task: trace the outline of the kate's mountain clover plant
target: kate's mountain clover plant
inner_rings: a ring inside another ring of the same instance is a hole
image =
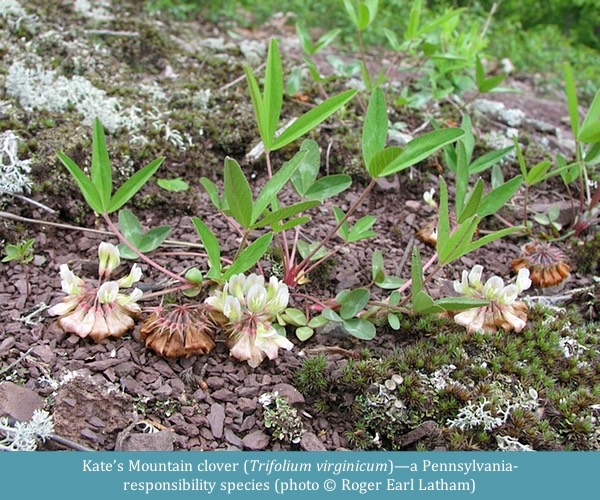
[[[144,254],[157,248],[169,233],[166,225],[144,233],[138,219],[125,208],[119,212],[119,228],[108,217],[131,199],[164,161],[159,158],[133,175],[113,195],[112,176],[102,125],[95,120],[90,177],[62,152],[57,155],[76,180],[88,204],[120,239],[125,257],[137,257],[179,283],[176,287],[147,294],[147,298],[180,291],[191,297],[202,294],[204,301],[156,306],[142,327],[142,341],[161,356],[189,356],[210,353],[219,327],[226,335],[231,355],[255,368],[266,358],[276,359],[280,347],[289,350],[294,346],[284,335],[284,325],[295,326],[298,339],[308,339],[316,329],[331,321],[356,338],[371,339],[377,334],[375,324],[384,317],[392,328],[399,329],[399,314],[412,313],[427,314],[454,311],[473,312],[479,322],[479,310],[500,310],[505,324],[522,330],[512,288],[476,290],[463,297],[432,299],[424,286],[443,267],[475,249],[520,229],[515,227],[497,231],[473,241],[479,221],[497,211],[514,193],[522,180],[518,176],[485,194],[481,178],[469,191],[471,127],[438,129],[411,140],[403,147],[387,147],[388,121],[384,92],[377,87],[371,95],[362,130],[362,157],[371,181],[346,211],[332,205],[334,225],[321,240],[308,244],[302,240],[300,228],[311,220],[307,212],[350,187],[352,180],[348,175],[319,176],[320,156],[317,142],[306,139],[292,158],[274,170],[270,154],[300,138],[349,102],[357,91],[350,90],[327,99],[277,134],[283,101],[283,70],[276,39],[270,41],[263,90],[249,67],[246,74],[259,132],[265,151],[268,181],[256,195],[238,162],[228,156],[224,163],[224,187],[222,195],[213,181],[202,177],[201,182],[213,204],[240,234],[240,245],[231,260],[223,257],[218,238],[201,218],[191,219],[206,251],[207,269],[192,268],[183,276],[173,273]],[[372,283],[362,288],[342,291],[332,300],[294,291],[309,280],[311,271],[346,245],[374,236],[375,216],[366,215],[353,222],[352,217],[381,177],[395,175],[453,143],[457,182],[455,209],[451,219],[446,182],[440,177],[436,253],[423,265],[417,248],[413,252],[411,278],[407,281],[385,274],[383,253],[375,248],[372,260]],[[119,293],[120,288],[131,287],[142,275],[135,264],[129,276],[117,281],[108,281],[121,256],[117,247],[102,243],[99,253],[99,283],[94,287],[73,274],[66,265],[61,267],[62,288],[69,296],[51,309],[65,330],[99,340],[109,336],[120,336],[131,327],[140,310],[136,303],[143,293],[136,288],[129,296]],[[261,260],[274,242],[282,258],[282,278],[265,279]],[[300,199],[287,207],[280,204],[280,192],[289,182]],[[377,301],[371,287],[394,291],[386,298]],[[343,244],[327,247],[336,236]],[[483,314],[483,325],[496,321]],[[251,241],[257,230],[264,234]],[[244,274],[257,268],[260,274]],[[486,166],[499,156],[483,161]]]

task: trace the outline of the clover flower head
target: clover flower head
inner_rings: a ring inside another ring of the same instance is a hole
[[[522,302],[517,301],[518,295],[532,285],[529,276],[529,271],[525,268],[520,271],[515,284],[505,285],[504,281],[499,276],[492,276],[483,284],[482,279],[483,266],[475,265],[470,272],[463,270],[462,279],[454,282],[454,290],[463,296],[490,301],[487,306],[468,309],[455,315],[454,319],[456,323],[466,327],[468,331],[474,332],[482,330],[495,332],[499,327],[508,332],[513,330],[519,332],[525,328],[527,317],[527,306]]]
[[[534,241],[524,245],[521,250],[521,255],[512,261],[511,266],[515,272],[519,272],[523,269],[528,269],[530,273],[528,277],[533,285],[542,288],[553,287],[561,285],[570,275],[570,267],[566,262],[566,258],[564,254],[561,250],[550,243]]]
[[[118,250],[115,246],[107,243],[101,243],[98,250],[100,283],[86,281],[74,274],[66,264],[60,265],[60,272],[62,289],[67,295],[63,300],[49,309],[48,314],[60,317],[58,322],[62,329],[69,333],[73,333],[83,338],[88,336],[97,341],[110,337],[119,337],[134,326],[134,318],[141,314],[141,309],[137,302],[143,294],[140,290],[136,288],[128,294],[122,293],[121,288],[129,288],[141,278],[141,270],[135,264],[128,276],[117,281],[102,281],[111,274],[120,262]]]
[[[279,348],[291,349],[294,345],[278,332],[272,324],[280,313],[284,311],[288,304],[289,298],[289,288],[273,276],[266,284],[263,276],[252,274],[246,276],[239,274],[231,277],[223,287],[222,291],[216,291],[204,301],[223,317],[220,322],[229,336],[227,343],[230,350],[231,355],[242,361],[247,361],[250,366],[255,367],[259,365],[265,357],[273,360],[277,357]]]

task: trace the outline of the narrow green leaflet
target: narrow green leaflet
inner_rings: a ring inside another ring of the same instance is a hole
[[[218,240],[212,231],[197,217],[193,217],[192,221],[197,231],[208,256],[210,270],[208,276],[212,278],[219,278],[221,274],[221,255],[220,246]]]
[[[203,176],[200,180],[201,185],[203,186],[209,197],[214,206],[220,211],[222,206],[221,201],[218,190],[214,182],[209,179]]]
[[[283,208],[271,213],[267,213],[264,217],[254,224],[252,226],[253,229],[275,224],[279,222],[292,217],[298,214],[315,207],[321,204],[318,200],[312,200],[297,203]]]
[[[57,156],[70,173],[74,178],[85,200],[93,211],[99,214],[105,213],[105,208],[100,195],[93,183],[85,174],[76,163],[63,153],[59,151],[56,151]]]
[[[594,122],[584,126],[581,129],[578,138],[579,141],[585,143],[595,143],[600,142],[600,122]]]
[[[449,210],[447,186],[445,180],[440,176],[439,178],[440,194],[437,231],[438,235],[436,249],[438,256],[443,244],[447,241],[450,233]]]
[[[363,217],[358,220],[350,230],[347,237],[347,242],[353,242],[372,237],[377,234],[369,229],[376,223],[376,217],[368,215]]]
[[[446,311],[460,311],[477,307],[483,307],[488,305],[490,301],[466,297],[447,297],[435,301],[435,305],[440,307]]]
[[[305,27],[300,23],[296,23],[296,33],[303,51],[307,54],[311,55],[315,54],[316,51],[309,34]]]
[[[468,246],[472,239],[480,219],[478,216],[474,216],[467,220],[456,229],[446,241],[442,243],[441,247],[438,252],[439,257],[438,259],[440,264],[446,265],[468,253]],[[440,242],[439,235],[438,236],[438,243]]]
[[[157,185],[163,189],[172,192],[181,192],[189,190],[189,184],[181,178],[175,178],[173,179],[157,179]]]
[[[320,167],[320,154],[319,147],[316,141],[308,139],[303,141],[298,152],[292,158],[288,163],[296,162],[298,165],[291,177],[291,183],[298,194],[302,197],[306,197],[306,194],[316,181]],[[284,169],[286,164],[283,165]]]
[[[500,149],[500,150],[491,151],[485,154],[478,158],[472,163],[469,166],[469,172],[471,175],[479,173],[486,170],[494,165],[503,158],[515,148],[511,146],[509,147]]]
[[[331,30],[326,33],[320,37],[315,45],[313,55],[319,52],[332,43],[335,38],[340,34],[342,30],[338,28]]]
[[[478,208],[483,194],[484,186],[483,180],[479,178],[473,190],[469,194],[464,206],[462,212],[458,218],[458,223],[464,223],[467,219],[476,214]]]
[[[164,160],[164,157],[160,157],[150,163],[137,172],[131,177],[119,188],[110,201],[107,213],[112,213],[118,210],[130,200],[142,187],[156,171],[160,166]]]
[[[455,209],[457,217],[461,219],[467,195],[469,182],[469,173],[468,168],[466,148],[463,141],[458,141],[455,148],[456,154],[456,171],[455,194]]]
[[[486,217],[495,213],[512,198],[521,185],[523,180],[522,176],[518,175],[494,189],[489,193],[481,198],[477,211],[477,215],[482,218]]]
[[[372,282],[382,281],[384,279],[385,275],[384,265],[384,261],[382,253],[378,248],[372,254]]]
[[[335,174],[329,176],[323,177],[315,181],[313,185],[308,190],[305,195],[306,198],[322,201],[329,198],[333,197],[349,188],[352,183],[352,179],[350,176],[343,174]]]
[[[245,249],[244,249],[233,263],[223,275],[223,279],[227,280],[232,276],[236,274],[242,273],[253,267],[264,255],[268,249],[273,237],[272,233],[267,233],[256,240]]]
[[[273,139],[268,137],[268,118],[266,114],[261,92],[257,81],[250,67],[244,65],[244,69],[246,76],[249,90],[260,135],[266,149],[268,149],[266,145],[271,143]]]
[[[267,58],[267,64],[265,74],[265,79],[263,101],[263,105],[265,109],[264,115],[267,120],[266,132],[268,137],[268,142],[264,142],[265,150],[271,151],[271,143],[274,139],[281,113],[283,94],[283,77],[282,64],[277,40],[272,38],[269,44],[269,48]]]
[[[528,186],[532,186],[542,181],[547,172],[551,168],[552,164],[548,159],[544,161],[540,162],[532,167],[525,178],[525,184]]]
[[[338,110],[355,96],[358,91],[353,89],[341,93],[323,102],[300,117],[281,134],[273,143],[269,151],[274,151],[286,146],[315,127]]]
[[[119,229],[129,242],[133,243],[137,247],[139,242],[142,238],[143,230],[138,218],[129,210],[123,209],[119,211],[118,217]]]
[[[436,130],[423,135],[412,140],[406,145],[400,155],[383,169],[379,176],[386,176],[394,174],[415,164],[430,156],[439,149],[450,143],[454,142],[464,136],[464,131],[459,128],[448,128],[446,129]]]
[[[567,97],[567,105],[570,117],[572,131],[575,137],[579,137],[579,122],[578,103],[575,82],[572,69],[569,63],[565,62],[563,65],[563,69],[565,81],[565,90]]]
[[[249,184],[238,163],[233,159],[228,156],[225,160],[224,177],[224,195],[232,215],[237,222],[247,229],[251,226],[252,222],[253,209],[252,194]]]
[[[365,118],[362,135],[362,150],[364,162],[367,167],[369,166],[371,161],[375,155],[384,149],[386,144],[388,131],[388,120],[385,100],[383,92],[379,87],[372,92]]]
[[[280,225],[276,224],[272,227],[272,231],[276,234],[285,231],[295,228],[296,226],[303,225],[310,221],[312,219],[308,216],[300,216],[302,217],[297,217],[290,220]]]
[[[314,242],[310,244],[300,239],[297,244],[298,251],[303,258],[306,258],[317,246],[320,242]],[[316,261],[326,256],[328,252],[327,248],[321,247],[310,259],[310,261]]]
[[[423,314],[441,313],[445,310],[441,307],[436,305],[432,298],[428,294],[423,291],[421,291],[413,296],[412,307],[415,312]]]
[[[467,253],[477,249],[485,245],[494,241],[505,237],[509,235],[517,232],[523,229],[521,226],[516,226],[503,229],[487,235],[469,243]]]
[[[417,37],[420,24],[421,13],[422,9],[422,0],[417,0],[413,2],[413,4],[409,16],[408,24],[404,36],[405,40],[409,40],[413,39]]]
[[[423,278],[423,270],[420,252],[418,247],[414,246],[412,251],[411,262],[411,292],[413,296],[417,295],[422,290]]]
[[[147,253],[152,251],[159,247],[163,242],[169,235],[171,231],[171,227],[167,226],[159,226],[151,229],[143,235],[140,242],[139,249],[142,253]]]
[[[151,229],[145,233],[137,217],[130,210],[121,209],[118,216],[120,230],[128,241],[137,249],[142,253],[148,253],[153,251],[159,247],[168,236],[171,230],[170,226],[161,226]],[[138,258],[137,254],[124,244],[119,244],[118,247],[122,258],[134,260]]]
[[[588,126],[596,122],[600,119],[600,90],[598,90],[590,106],[582,124],[582,131],[579,133],[581,134],[584,129]]]
[[[271,203],[276,199],[277,195],[288,181],[294,172],[299,166],[299,162],[293,162],[289,161],[281,169],[277,171],[269,181],[265,185],[258,196],[253,206],[250,207],[251,213],[251,219],[250,224],[254,223]],[[300,157],[300,162],[302,159],[302,154]],[[304,152],[305,156],[308,153]]]
[[[403,151],[401,147],[392,146],[394,147],[389,147],[375,154],[368,165],[367,164],[367,169],[369,173],[373,178],[377,178],[381,176],[381,172],[400,155]]]
[[[105,140],[104,131],[99,119],[95,118],[93,126],[92,154],[91,171],[91,178],[92,182],[96,187],[102,201],[103,207],[108,207],[112,193],[112,171]]]

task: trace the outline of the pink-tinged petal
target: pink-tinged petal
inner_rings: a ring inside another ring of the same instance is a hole
[[[53,306],[48,310],[48,314],[52,316],[63,316],[69,313],[74,310],[77,306],[79,302],[76,296],[69,296]]]
[[[517,316],[514,312],[514,309],[510,306],[505,306],[501,308],[503,318],[512,326],[515,332],[521,332],[526,326],[526,321]]]
[[[75,334],[82,338],[87,337],[92,330],[94,323],[94,311],[91,309],[85,309],[84,307],[80,306],[71,314],[60,319],[59,322],[60,326],[67,332]]]
[[[108,331],[110,336],[116,337],[120,337],[134,326],[134,320],[124,312],[123,312],[119,306],[103,306],[104,316]]]
[[[110,336],[110,332],[105,318],[104,313],[101,307],[96,307],[94,317],[94,324],[92,329],[89,335],[92,339],[98,342],[105,339]]]
[[[485,321],[486,307],[482,307],[480,308],[474,308],[463,311],[455,315],[454,318],[455,323],[456,323],[467,328],[467,331],[472,332],[476,332],[482,330]]]
[[[253,351],[252,340],[251,335],[244,333],[240,333],[235,336],[234,344],[230,347],[230,355],[236,358],[241,361],[245,361],[253,357]]]

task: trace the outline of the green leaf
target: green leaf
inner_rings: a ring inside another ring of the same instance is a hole
[[[192,267],[186,272],[184,277],[186,279],[192,283],[198,284],[202,284],[203,278],[202,272],[197,268],[196,267]]]
[[[439,256],[439,264],[446,265],[468,253],[468,246],[471,241],[480,220],[479,216],[473,216],[472,218],[468,219],[462,224],[460,224],[453,234],[448,239],[445,245],[442,246],[441,251],[438,252]]]
[[[456,164],[455,209],[456,214],[459,219],[461,218],[465,204],[467,195],[469,180],[469,175],[466,148],[462,140],[457,143],[455,148],[456,152]]]
[[[372,253],[372,264],[371,268],[372,272],[372,281],[375,282],[382,281],[385,277],[384,261],[382,253],[378,248]]]
[[[479,93],[487,93],[491,91],[497,87],[505,80],[506,76],[504,75],[496,75],[485,80],[482,84],[478,86]]]
[[[444,310],[442,307],[436,306],[432,298],[428,294],[423,291],[418,292],[420,293],[413,295],[413,310],[418,313],[428,313],[426,314],[444,312]]]
[[[297,243],[297,247],[300,254],[305,259],[319,244],[319,242],[314,242],[310,244],[300,239]],[[310,261],[315,261],[320,259],[326,256],[328,252],[327,248],[322,247],[311,257]]]
[[[267,207],[276,199],[278,194],[299,166],[299,162],[293,162],[291,161],[284,164],[282,168],[274,174],[272,178],[267,182],[261,191],[256,200],[253,207],[251,207],[251,224],[253,224],[262,214]]]
[[[189,190],[189,184],[180,178],[175,178],[173,179],[159,179],[156,181],[158,186],[168,191],[173,192],[181,192]]]
[[[129,210],[123,209],[120,210],[118,215],[119,229],[129,242],[133,244],[138,249],[143,233],[143,229],[137,217]]]
[[[273,237],[272,233],[267,233],[257,239],[240,253],[239,255],[230,267],[226,271],[223,276],[223,280],[227,280],[232,276],[241,273],[243,273],[254,266],[264,255],[268,249]]]
[[[504,183],[504,176],[502,170],[500,166],[496,164],[492,167],[491,176],[491,185],[493,189],[495,189],[500,186]]]
[[[208,256],[209,266],[210,268],[209,277],[214,278],[218,278],[221,274],[221,252],[218,240],[212,231],[197,217],[192,217],[192,221],[197,231]]]
[[[308,32],[304,26],[300,23],[296,23],[296,33],[303,51],[307,54],[312,55],[315,53],[315,48],[313,44],[310,36]]]
[[[321,204],[318,200],[313,200],[311,201],[306,201],[297,203],[268,214],[252,226],[253,229],[270,225],[276,224],[276,223],[294,216]]]
[[[308,323],[308,326],[312,328],[318,328],[324,326],[329,321],[321,315],[313,317]]]
[[[307,190],[305,197],[311,199],[322,201],[329,198],[333,197],[349,188],[352,183],[352,179],[350,176],[343,174],[334,174],[319,179]]]
[[[366,307],[370,297],[369,289],[363,288],[358,288],[351,291],[343,296],[343,300],[339,301],[336,297],[336,301],[340,306],[340,317],[345,320],[352,318]]]
[[[102,202],[101,196],[92,182],[84,173],[76,163],[63,153],[59,151],[56,151],[57,156],[74,178],[85,200],[93,211],[99,214],[105,213],[104,206]]]
[[[256,120],[260,135],[264,145],[270,144],[273,140],[273,137],[268,138],[268,117],[266,113],[265,106],[258,83],[250,67],[245,64],[244,69],[247,79],[248,87],[253,105]]]
[[[263,104],[267,121],[267,128],[268,142],[264,142],[265,150],[271,152],[271,144],[274,139],[277,129],[281,112],[283,96],[283,77],[281,57],[279,52],[277,39],[274,38],[270,39],[265,76]]]
[[[164,157],[160,157],[150,163],[137,172],[131,177],[119,188],[111,199],[106,213],[110,214],[118,210],[130,200],[143,186],[158,169],[164,160]]]
[[[500,149],[500,150],[491,151],[483,155],[473,162],[469,167],[469,174],[473,175],[481,172],[493,166],[510,152],[514,149],[514,145],[509,147]]]
[[[252,225],[253,211],[252,193],[247,180],[243,173],[241,168],[235,160],[227,156],[225,160],[224,177],[224,195],[232,215],[236,221],[246,229]]]
[[[478,239],[470,243],[468,247],[469,252],[473,251],[483,246],[496,240],[510,235],[524,229],[520,226],[511,227],[502,229]]]
[[[112,192],[112,171],[106,145],[104,131],[99,119],[95,118],[93,126],[92,154],[91,171],[91,179],[100,196],[104,212],[108,206]]]
[[[344,241],[348,241],[349,236],[348,225],[348,220],[342,224],[338,230],[338,233]],[[336,224],[339,224],[345,215],[343,211],[339,208],[334,206],[332,208],[336,220]]]
[[[305,326],[304,326],[297,328],[295,332],[297,338],[301,341],[305,341],[309,339],[314,333],[314,332],[313,328]]]
[[[420,24],[421,13],[422,9],[422,0],[417,0],[413,2],[411,10],[409,16],[408,24],[404,36],[405,40],[409,40],[413,39],[417,37]]]
[[[438,235],[436,249],[439,255],[441,249],[446,243],[448,239],[450,231],[448,196],[447,186],[445,180],[440,176],[439,178],[440,194],[437,231]]]
[[[352,0],[344,0],[344,6],[348,15],[350,19],[357,29],[359,28],[359,22],[356,10]]]
[[[146,253],[151,252],[159,247],[169,235],[171,231],[171,226],[160,226],[155,228],[151,229],[145,234],[141,238],[138,248],[142,253]]]
[[[351,242],[356,241],[370,237],[375,236],[376,233],[369,231],[376,221],[376,217],[368,215],[359,219],[354,225],[350,231],[348,237],[348,241]]]
[[[270,152],[284,147],[314,128],[320,123],[325,120],[353,98],[357,91],[353,89],[341,93],[323,102],[300,117],[281,134],[273,143]]]
[[[386,276],[380,281],[376,281],[375,285],[383,289],[389,289],[393,290],[399,288],[406,283],[406,280],[393,276]]]
[[[477,210],[477,215],[482,218],[486,217],[495,213],[512,198],[521,185],[523,180],[522,176],[518,175],[494,189],[489,193],[482,197],[481,201]]]
[[[388,323],[391,328],[396,331],[400,329],[400,321],[397,315],[392,313],[388,313],[387,318]]]
[[[301,216],[303,217],[298,217],[290,220],[283,224],[277,226],[272,229],[275,234],[291,229],[297,226],[305,224],[311,220],[311,218],[307,216]]]
[[[435,305],[440,307],[445,311],[460,311],[465,310],[476,307],[483,307],[488,305],[490,301],[477,299],[466,297],[449,297],[447,298],[438,299],[434,303]]]
[[[517,155],[519,166],[524,180],[528,176],[528,171],[526,163],[517,137],[515,136],[513,139]]]
[[[420,255],[420,251],[418,247],[414,246],[412,250],[411,263],[411,292],[414,297],[417,294],[422,290],[423,282],[423,270],[422,263]]]
[[[565,81],[565,90],[567,98],[567,105],[571,122],[571,126],[574,137],[579,137],[579,120],[578,103],[575,82],[572,69],[569,63],[566,61],[563,65],[563,70]]]
[[[203,176],[200,180],[201,185],[203,186],[209,197],[214,206],[219,210],[221,210],[221,200],[219,195],[218,190],[214,182],[209,179]]]
[[[402,153],[402,147],[393,147],[388,147],[376,154],[374,156],[371,161],[367,167],[369,173],[374,179],[380,176],[382,171]]]
[[[484,186],[483,180],[479,178],[473,190],[469,193],[468,198],[465,203],[463,210],[461,214],[458,218],[457,222],[461,224],[465,222],[467,219],[476,214],[478,208],[482,197]]]
[[[590,106],[582,124],[582,129],[585,129],[589,125],[596,122],[600,119],[600,88],[596,94]]]
[[[388,131],[388,121],[386,105],[383,92],[379,87],[372,92],[365,118],[362,135],[362,150],[365,166],[369,166],[373,157],[384,149],[386,144]]]
[[[387,176],[396,173],[417,163],[430,156],[439,149],[448,144],[454,142],[464,136],[464,130],[457,128],[448,128],[446,129],[436,130],[423,135],[412,140],[405,146],[401,154],[393,161],[385,167],[379,176]]]
[[[542,181],[543,178],[546,174],[552,165],[550,161],[547,160],[540,162],[531,168],[525,178],[525,184],[528,186],[532,186]]]
[[[579,141],[585,143],[596,143],[600,142],[600,122],[594,122],[586,125],[581,128],[578,138]]]
[[[467,164],[471,164],[472,156],[475,144],[475,138],[472,131],[472,124],[471,120],[469,116],[465,114],[461,121],[461,128],[465,133],[464,137],[461,140],[465,147],[466,159]]]
[[[401,297],[400,293],[397,291],[395,291],[390,294],[389,299],[388,301],[391,306],[396,306],[400,303]]]
[[[344,329],[351,335],[359,339],[364,340],[371,340],[375,337],[376,333],[375,326],[371,323],[365,320],[358,318],[354,318],[352,319],[344,320],[343,325]]]
[[[323,49],[330,45],[333,41],[339,34],[342,30],[338,28],[329,31],[320,37],[315,45],[313,55],[319,52]]]
[[[383,28],[383,32],[391,46],[392,50],[397,51],[395,52],[400,52],[402,49],[401,45],[396,34],[392,31],[387,28]]]
[[[286,324],[290,324],[294,326],[302,326],[307,325],[307,320],[306,316],[304,312],[298,309],[292,308],[287,308],[282,316],[286,323]]]
[[[302,197],[306,197],[306,194],[316,181],[320,167],[320,153],[318,144],[312,139],[303,140],[299,150],[289,162],[297,162],[299,166],[295,170],[291,177],[291,181],[297,193]],[[284,169],[286,164],[284,164]]]
[[[481,92],[481,87],[485,81],[485,73],[484,68],[479,57],[480,56],[477,56],[475,61],[476,65],[476,83],[479,91]]]
[[[343,320],[336,312],[331,309],[324,309],[321,314],[326,320],[333,322],[342,322]]]

